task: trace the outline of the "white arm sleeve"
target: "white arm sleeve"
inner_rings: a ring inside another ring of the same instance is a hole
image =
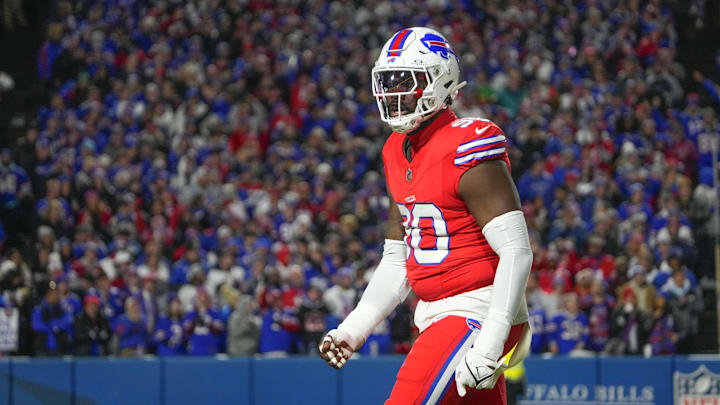
[[[507,338],[514,318],[522,303],[533,258],[525,219],[521,211],[516,210],[495,217],[481,230],[489,244],[499,257],[499,261],[494,279],[491,299],[487,317],[483,323],[478,338],[483,344],[476,347],[485,357],[497,360],[502,354],[503,345]]]
[[[386,239],[384,246],[383,256],[364,292],[360,301],[357,306],[338,327],[339,331],[347,333],[354,342],[350,342],[353,346],[363,343],[379,323],[388,316],[397,305],[404,301],[410,291],[410,287],[406,275],[405,257],[407,247],[403,241]]]

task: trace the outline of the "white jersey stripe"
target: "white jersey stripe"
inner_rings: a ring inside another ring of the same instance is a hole
[[[506,148],[502,147],[503,148],[498,148],[474,153],[461,157],[455,159],[454,161],[455,165],[458,165],[466,163],[470,161],[500,154],[504,153]]]
[[[505,135],[498,135],[493,137],[481,139],[473,141],[460,145],[457,149],[457,153],[461,153],[475,147],[492,143],[506,140]],[[484,128],[484,129],[489,128],[489,126]]]

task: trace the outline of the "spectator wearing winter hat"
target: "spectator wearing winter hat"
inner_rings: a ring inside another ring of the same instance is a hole
[[[100,301],[98,297],[94,295],[86,295],[84,299],[84,310],[75,318],[74,325],[74,354],[81,356],[103,356],[109,354],[108,345],[113,333],[110,323],[100,310]]]
[[[56,281],[50,281],[47,286],[47,291],[42,302],[34,308],[32,315],[32,328],[35,333],[35,352],[39,355],[58,355],[69,354],[72,349],[72,328],[73,322],[72,315],[64,310],[59,301],[59,296]]]

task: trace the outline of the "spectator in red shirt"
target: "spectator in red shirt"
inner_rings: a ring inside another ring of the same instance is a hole
[[[581,258],[576,267],[577,270],[582,269],[589,268],[596,272],[600,273],[600,277],[603,279],[609,280],[614,277],[615,267],[615,261],[612,256],[603,252],[603,248],[605,244],[603,239],[596,235],[592,235],[588,240],[588,247],[587,254]]]

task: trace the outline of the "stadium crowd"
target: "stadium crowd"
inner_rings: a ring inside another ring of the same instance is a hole
[[[38,61],[38,76],[50,89],[47,101],[23,139],[1,153],[3,250],[0,265],[0,306],[20,308],[20,353],[40,355],[175,355],[312,353],[323,333],[345,317],[354,306],[379,258],[388,204],[379,154],[388,131],[379,118],[369,79],[375,56],[385,40],[402,27],[430,25],[440,29],[454,46],[469,84],[452,107],[459,115],[491,118],[511,140],[512,167],[530,231],[535,260],[527,294],[534,331],[533,352],[566,353],[601,352],[655,355],[692,352],[702,305],[700,281],[712,277],[706,255],[697,254],[712,240],[712,143],[719,133],[716,113],[682,90],[688,74],[677,61],[677,35],[672,14],[663,1],[543,0],[485,1],[480,8],[471,1],[349,1],[89,0],[57,2]],[[361,353],[407,353],[416,332],[412,326],[413,295],[374,332]]]

